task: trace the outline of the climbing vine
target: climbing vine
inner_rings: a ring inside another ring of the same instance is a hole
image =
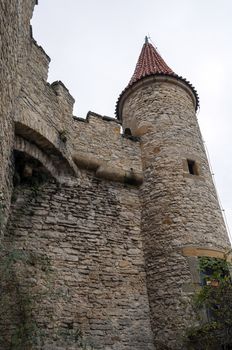
[[[1,263],[0,266],[0,273],[1,277],[0,284],[0,288],[1,292],[0,297],[0,307],[2,312],[1,317],[1,323],[5,322],[5,330],[3,325],[1,325],[1,332],[0,343],[5,348],[9,347],[9,349],[22,350],[30,349],[33,344],[37,346],[41,336],[39,327],[33,316],[35,299],[38,299],[35,301],[40,301],[42,297],[42,293],[37,293],[36,298],[28,293],[28,287],[32,287],[34,280],[28,278],[27,287],[25,289],[25,281],[26,265],[31,266],[40,265],[41,270],[47,271],[47,260],[42,256],[37,255],[31,252],[25,252],[24,250],[14,249],[9,250],[2,246],[1,245],[0,250]],[[16,270],[20,272],[18,277],[16,274]],[[13,327],[9,333],[8,327]],[[13,323],[8,325],[6,322]]]
[[[199,321],[198,325],[187,330],[186,341],[187,347],[188,349],[203,350],[221,350],[232,349],[232,286],[230,272],[229,270],[230,266],[225,260],[215,258],[201,257],[199,260],[199,268],[202,282],[202,286],[195,296],[193,301],[194,307],[199,317]]]
[[[5,221],[4,218],[4,213],[5,205],[4,201],[5,197],[4,199],[4,195],[1,191],[0,194],[0,230],[1,230],[3,226]]]
[[[65,294],[57,287],[56,282],[59,278],[57,271],[53,266],[50,257],[41,250],[25,245],[21,248],[19,239],[17,246],[14,242],[14,234],[18,235],[17,228],[17,221],[23,213],[29,218],[34,215],[31,204],[37,201],[46,182],[35,179],[35,181],[25,182],[16,186],[12,198],[12,207],[16,206],[20,207],[19,213],[15,213],[16,222],[14,224],[15,228],[14,233],[9,230],[0,247],[0,349],[9,350],[21,350],[42,349],[46,344],[52,347],[55,345],[63,348],[76,346],[79,350],[91,350],[93,349],[85,338],[80,329],[77,322],[70,321],[67,325],[63,319],[53,319],[57,311],[56,307],[63,304],[64,301],[68,303],[70,296]],[[50,340],[52,344],[48,344]]]
[[[38,312],[38,307],[44,303],[44,300],[57,300],[60,298],[59,291],[54,290],[53,271],[49,257],[40,253],[18,249],[9,250],[0,245],[0,256],[1,260],[0,269],[0,307],[1,311],[0,320],[1,329],[0,338],[0,348],[10,350],[22,350],[41,349],[44,345],[48,336],[46,328],[36,316]],[[81,350],[92,350],[92,348],[85,339],[81,331],[72,322],[67,325],[67,328],[56,326],[53,331],[52,337],[61,347],[75,344]],[[46,322],[52,323],[53,310],[48,310],[46,317]],[[39,286],[37,280],[44,281]]]

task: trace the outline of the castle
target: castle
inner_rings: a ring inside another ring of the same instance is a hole
[[[102,116],[89,112],[86,121],[72,116],[74,99],[62,82],[46,83],[50,58],[31,36],[30,21],[37,0],[0,0],[1,31],[0,56],[1,69],[0,131],[1,261],[10,256],[3,268],[1,282],[0,349],[82,349],[127,350],[182,349],[182,337],[187,327],[196,321],[191,305],[191,297],[200,282],[197,257],[206,256],[229,259],[230,244],[218,202],[195,113],[199,104],[197,93],[190,83],[172,71],[146,38],[133,77],[117,101],[117,119]]]

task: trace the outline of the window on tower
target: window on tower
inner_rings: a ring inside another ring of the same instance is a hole
[[[125,128],[124,134],[128,136],[132,136],[132,133],[130,128]]]
[[[199,174],[196,162],[193,160],[187,159],[188,169],[190,174],[193,175],[199,175]]]

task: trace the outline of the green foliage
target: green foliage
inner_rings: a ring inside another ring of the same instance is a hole
[[[61,327],[58,325],[54,327],[52,337],[47,332],[46,326],[39,323],[39,319],[36,316],[42,303],[47,300],[56,300],[64,297],[54,287],[54,273],[50,259],[47,255],[32,251],[20,249],[10,249],[0,245],[0,308],[1,312],[0,317],[1,330],[0,337],[0,348],[8,350],[22,350],[41,349],[50,337],[52,339],[64,349],[68,345],[72,346],[75,344],[79,349],[86,350],[94,349],[88,344],[79,328],[71,322],[66,325]],[[52,309],[46,315],[47,323],[50,316],[53,323],[53,311]],[[42,289],[37,284],[38,279],[44,281],[43,285],[47,287]],[[10,323],[4,325],[6,320]]]
[[[61,130],[60,132],[59,130],[59,136],[62,142],[66,143],[67,141],[67,132],[65,130]]]
[[[1,228],[4,222],[4,204],[2,203],[0,203],[0,228]]]
[[[69,325],[69,326],[67,329],[63,329],[58,332],[58,334],[63,341],[64,341],[66,346],[68,345],[72,346],[74,344],[78,346],[80,350],[94,350],[94,348],[90,345],[88,343],[85,339],[83,333],[78,329],[74,327]]]
[[[21,350],[42,349],[51,340],[51,347],[56,346],[64,348],[68,345],[75,346],[79,349],[86,350],[93,350],[92,346],[90,346],[81,332],[77,322],[73,322],[72,327],[68,324],[65,326],[63,320],[54,322],[54,316],[56,313],[56,306],[69,301],[69,296],[60,291],[56,286],[57,275],[56,270],[52,267],[50,259],[47,255],[39,251],[15,248],[15,244],[12,235],[6,241],[4,246],[0,245],[0,330],[0,349],[11,350]],[[24,212],[28,215],[33,215],[33,205],[30,210],[30,203],[36,203],[47,177],[42,174],[42,176],[33,177],[20,183],[14,190],[13,195],[12,202],[16,201],[16,205],[20,207],[19,215]],[[23,200],[17,202],[17,198],[23,198]],[[5,208],[0,206],[0,216],[1,210]]]
[[[208,350],[231,349],[232,339],[232,287],[228,264],[225,260],[213,258],[203,257],[198,260],[199,262],[200,272],[202,276],[203,284],[202,288],[198,291],[194,297],[194,307],[199,316],[199,322],[198,326],[188,329],[186,339],[187,349]]]
[[[206,279],[215,279],[219,280],[219,281],[224,279],[224,277],[229,275],[229,266],[227,262],[225,260],[221,259],[205,257],[201,257],[200,259],[199,257],[199,269],[201,273],[206,274],[208,273],[211,276],[208,278],[209,277],[205,276]]]
[[[5,218],[4,213],[5,210],[4,195],[1,191],[0,194],[0,229],[2,228],[5,222]]]
[[[4,279],[5,277],[10,278],[12,272],[11,269],[13,264],[19,261],[27,262],[27,254],[25,251],[21,250],[13,250],[9,252],[8,252],[1,246],[0,245],[1,257],[2,257],[1,264],[1,278]]]
[[[9,250],[0,245],[0,256],[1,260],[0,269],[0,299],[1,319],[4,320],[4,317],[12,319],[12,330],[9,332],[6,324],[6,329],[1,328],[0,343],[5,348],[12,350],[30,350],[32,345],[36,346],[41,344],[42,334],[41,330],[33,316],[35,308],[35,301],[39,302],[43,299],[44,295],[43,293],[39,293],[35,296],[28,293],[28,290],[32,288],[32,283],[27,282],[27,287],[25,283],[27,273],[31,266],[35,266],[45,274],[50,270],[50,262],[47,256],[19,249]],[[16,270],[20,271],[19,274],[21,282],[15,272]],[[17,318],[17,325],[13,326],[14,322]],[[9,334],[9,337],[4,337],[3,334]]]

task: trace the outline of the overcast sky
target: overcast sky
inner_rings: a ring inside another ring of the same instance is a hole
[[[231,154],[232,124],[232,46],[231,42],[232,34],[232,0],[68,0],[39,0],[39,6],[36,6],[32,22],[34,37],[52,59],[49,74],[49,81],[62,80],[76,101],[74,115],[84,118],[89,110],[103,115],[114,116],[115,104],[120,92],[125,88],[132,74],[146,35],[150,36],[152,42],[166,62],[176,73],[188,79],[197,89],[200,99],[200,110],[198,118],[204,139],[208,148],[219,195],[232,233],[232,158]]]

